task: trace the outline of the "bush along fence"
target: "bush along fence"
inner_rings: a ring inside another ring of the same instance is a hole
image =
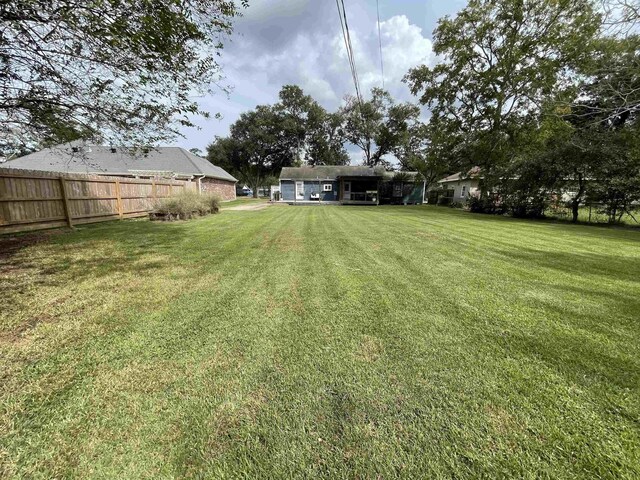
[[[133,178],[72,174],[56,174],[45,172],[0,168],[0,234],[11,233],[97,222],[118,219],[147,216],[154,206],[157,200],[170,197],[184,191],[197,189],[195,182],[166,179],[137,179]]]
[[[219,212],[221,200],[216,194],[202,194],[192,190],[185,190],[169,198],[159,199],[154,207],[154,209],[150,216],[152,220],[184,220]]]

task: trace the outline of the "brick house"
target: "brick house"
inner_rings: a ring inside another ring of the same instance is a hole
[[[236,199],[236,179],[223,169],[180,147],[156,147],[144,152],[133,152],[125,148],[90,145],[75,142],[46,149],[0,164],[4,168],[11,168],[51,172],[94,174],[110,176],[142,178],[172,178],[196,182],[199,191],[218,194],[225,201]]]

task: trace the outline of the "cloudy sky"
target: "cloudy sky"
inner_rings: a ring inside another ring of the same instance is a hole
[[[244,16],[237,21],[234,34],[225,47],[222,60],[226,81],[233,86],[233,93],[228,97],[222,93],[200,99],[201,107],[213,114],[220,113],[223,118],[197,121],[201,128],[184,130],[185,137],[176,143],[187,148],[197,147],[204,150],[216,135],[227,136],[229,127],[241,113],[261,104],[275,103],[280,87],[286,84],[297,84],[329,110],[334,110],[339,106],[345,94],[353,94],[354,90],[341,31],[335,0],[250,0],[250,5],[244,12]],[[466,0],[380,0],[381,33],[386,87],[398,100],[413,100],[401,79],[411,67],[424,63],[433,64],[431,35],[439,17],[456,12],[465,5]],[[363,93],[375,86],[381,86],[380,61],[375,0],[344,0],[347,12],[359,77]]]

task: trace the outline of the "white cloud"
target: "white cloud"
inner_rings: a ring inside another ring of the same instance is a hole
[[[234,86],[234,91],[229,100],[223,95],[203,99],[200,104],[213,113],[220,112],[224,120],[201,121],[202,131],[187,131],[187,139],[177,143],[186,146],[203,148],[217,135],[226,135],[229,126],[242,111],[248,110],[259,104],[276,102],[278,92],[284,84],[297,84],[329,110],[337,108],[345,94],[353,94],[354,87],[336,12],[331,9],[330,3],[307,0],[283,1],[266,1],[252,2],[245,16],[237,25],[238,36],[225,50],[222,63],[228,82]],[[397,100],[415,101],[402,79],[409,69],[420,64],[434,62],[432,44],[419,27],[411,22],[406,15],[397,15],[381,22],[381,29],[385,75],[385,86]],[[365,5],[361,4],[358,11],[354,6],[351,34],[362,91],[367,94],[373,86],[381,86],[380,63],[376,17],[366,15]]]
[[[402,82],[403,77],[407,74],[410,69],[421,64],[432,64],[435,58],[432,47],[432,42],[424,36],[420,28],[410,23],[409,19],[403,15],[398,15],[380,23],[385,88],[397,99],[415,101],[410,95],[407,87]],[[377,23],[373,23],[370,30],[362,34],[358,32],[351,36],[361,87],[366,94],[374,87],[382,87],[382,80]],[[333,45],[338,51],[336,60],[345,64],[343,71],[348,73],[344,43],[339,37]]]

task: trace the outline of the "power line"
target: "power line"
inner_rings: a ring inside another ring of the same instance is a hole
[[[361,104],[362,102],[362,96],[359,81],[352,42],[351,41],[350,32],[347,19],[346,10],[344,3],[344,0],[341,0],[343,16],[347,39],[348,44],[352,62],[355,81],[356,90]]]
[[[381,34],[380,17],[379,4],[379,0],[376,0],[377,14],[377,23],[379,40],[380,62],[382,82],[382,87],[384,90],[385,86],[384,70],[383,59],[382,47]]]
[[[345,0],[336,0],[337,7],[346,50],[353,80],[356,92],[356,96],[359,103],[362,104],[362,98],[355,60],[350,34],[344,1]]]
[[[345,0],[336,0],[343,36],[353,79],[356,92],[356,97],[357,101],[356,108],[359,112],[365,130],[368,129],[367,121],[363,109],[363,98],[361,92],[353,48],[351,40],[344,1]],[[367,159],[369,158],[369,154],[367,152]]]

